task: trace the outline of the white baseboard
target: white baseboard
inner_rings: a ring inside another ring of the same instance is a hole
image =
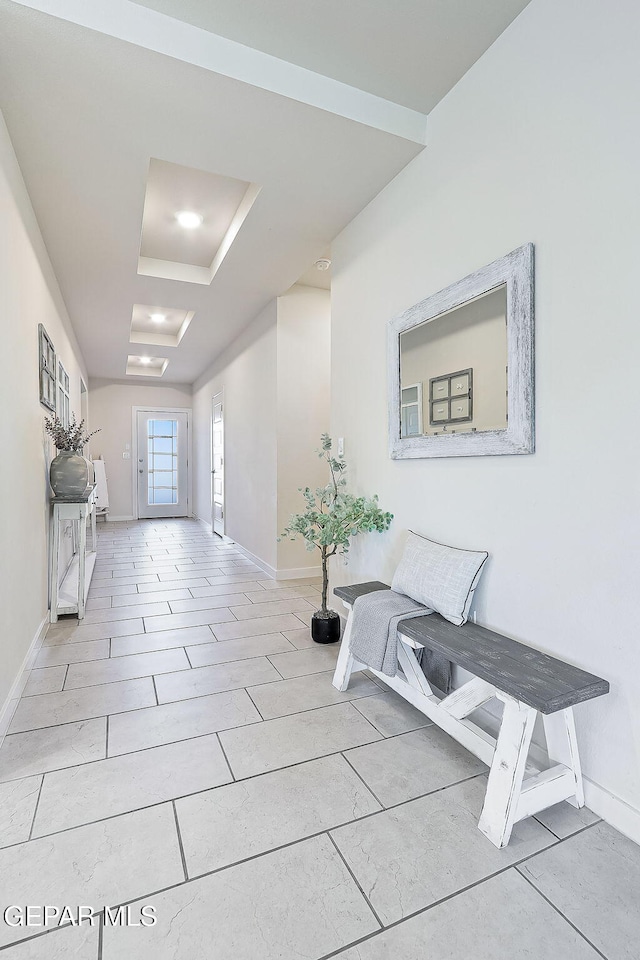
[[[49,616],[47,612],[40,624],[26,654],[20,669],[4,703],[0,708],[0,745],[2,744],[14,715],[16,708],[24,689],[44,639],[49,622]]]
[[[278,571],[276,569],[261,558],[251,552],[236,541],[230,541],[233,542],[237,550],[263,570],[271,578],[276,579],[278,575]]]
[[[290,579],[315,578],[322,576],[322,570],[321,566],[315,566],[311,567],[289,568],[277,569],[276,578],[285,580]]]
[[[263,570],[273,579],[282,580],[310,578],[321,576],[321,567],[316,566],[293,568],[275,568],[248,550],[240,544],[234,541],[236,547],[240,552]]]
[[[118,516],[109,514],[107,518],[107,522],[132,522],[135,518],[131,515],[126,515]]]
[[[608,790],[583,775],[586,805],[596,814],[635,843],[640,844],[640,811],[613,794]]]
[[[271,578],[281,580],[311,578],[321,576],[322,570],[320,566],[293,568],[285,568],[277,569],[250,551],[239,543],[226,536],[221,537],[225,542],[234,544],[236,549],[258,566]],[[211,523],[195,515],[194,518],[200,523],[210,532],[212,528]]]
[[[636,843],[640,844],[640,810],[632,807],[624,801],[583,774],[583,780],[585,796],[585,805],[598,816]],[[476,712],[476,722],[491,735],[496,736],[499,728],[499,719],[483,706]],[[530,748],[530,756],[533,762],[542,769],[548,767],[550,763],[545,744],[532,741]]]
[[[195,514],[193,514],[192,519],[196,520],[200,524],[210,533],[213,533],[213,530],[211,522],[203,519]],[[224,543],[229,544],[235,543],[232,539],[223,534],[216,534]]]
[[[640,846],[640,811],[584,775],[583,780],[585,796],[585,805],[599,817]],[[484,707],[477,709],[474,719],[480,727],[493,736],[497,735],[499,727],[499,719]],[[549,759],[545,746],[532,741],[530,749],[530,756],[533,762],[542,769],[549,765]],[[344,626],[345,620],[341,617]]]
[[[583,774],[583,781],[585,797],[585,805],[598,816],[636,843],[640,844],[640,811],[587,777]],[[476,717],[480,725],[494,736],[498,733],[499,720],[483,706],[478,711]],[[532,741],[530,748],[530,758],[542,769],[550,765],[546,745]]]

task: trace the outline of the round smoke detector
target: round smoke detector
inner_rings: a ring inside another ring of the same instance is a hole
[[[325,258],[321,258],[316,261],[315,264],[316,269],[320,271],[325,271],[329,269],[331,265],[332,260]]]

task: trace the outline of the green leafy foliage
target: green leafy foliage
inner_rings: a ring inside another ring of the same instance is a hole
[[[336,554],[348,554],[351,538],[362,532],[385,532],[389,527],[394,515],[379,509],[377,495],[370,498],[353,496],[345,491],[346,483],[345,473],[347,466],[343,458],[332,456],[332,442],[329,434],[322,434],[318,456],[327,462],[330,479],[326,486],[316,488],[314,492],[308,487],[301,490],[306,505],[304,512],[292,516],[282,536],[294,540],[301,537],[308,551],[319,549],[321,553],[323,580],[322,603],[321,612],[327,613],[328,559]]]
[[[89,433],[86,432],[84,419],[78,423],[73,413],[70,425],[67,428],[57,416],[50,418],[45,418],[45,428],[47,432],[52,438],[57,449],[72,452],[77,452],[81,451],[90,438],[100,430],[98,429]]]

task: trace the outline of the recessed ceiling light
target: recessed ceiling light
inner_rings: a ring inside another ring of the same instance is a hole
[[[166,319],[166,315],[161,313],[154,313],[150,315],[150,319],[155,323],[163,323]]]
[[[190,211],[181,211],[176,214],[177,221],[183,228],[192,229],[199,227],[203,223],[203,218],[200,214]]]
[[[331,260],[327,258],[321,258],[316,261],[315,264],[316,269],[320,271],[324,271],[328,270],[331,265]]]
[[[144,356],[139,358],[139,362],[142,364],[148,364],[151,362],[151,358],[147,356]]]

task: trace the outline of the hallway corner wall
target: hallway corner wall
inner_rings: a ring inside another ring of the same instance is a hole
[[[270,569],[275,570],[277,563],[276,521],[277,499],[277,400],[276,383],[277,355],[276,332],[277,309],[275,300],[269,303],[246,329],[193,385],[194,459],[194,514],[208,525],[211,521],[211,403],[214,395],[224,389],[225,453],[225,533]]]
[[[328,290],[297,284],[278,299],[277,338],[277,371],[278,493],[277,520],[278,534],[284,529],[292,513],[301,511],[305,507],[300,488],[324,486],[328,480],[326,465],[317,455],[322,434],[329,431],[330,414],[331,338],[331,296]],[[283,539],[278,543],[277,565],[280,576],[316,575],[319,571],[319,551],[308,552],[302,541]]]

